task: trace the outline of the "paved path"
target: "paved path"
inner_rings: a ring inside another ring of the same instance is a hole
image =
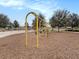
[[[12,31],[0,32],[0,38],[6,37],[11,35],[23,33],[26,31],[22,30],[19,30],[21,31]]]
[[[20,30],[18,31],[10,31],[0,32],[0,38],[6,37],[11,35],[20,34],[25,32],[25,30]],[[27,32],[34,32],[34,30],[30,30]]]

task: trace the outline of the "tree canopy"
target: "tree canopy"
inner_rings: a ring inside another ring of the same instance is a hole
[[[73,27],[78,27],[79,25],[79,15],[75,13],[70,13],[69,11],[65,10],[57,10],[53,15],[50,20],[50,24],[52,28],[57,26],[58,28],[58,32],[59,30],[59,28],[62,27],[67,27],[68,26],[72,28],[73,30]]]
[[[17,20],[15,20],[14,23],[14,27],[17,28],[19,27],[19,24]]]
[[[41,28],[45,26],[46,20],[45,22],[45,17],[41,14],[39,14],[38,17],[38,27]],[[36,17],[33,21],[32,26],[33,29],[36,29]]]
[[[7,25],[11,24],[10,23],[9,19],[6,15],[2,14],[0,14],[0,27],[4,28],[8,26]]]
[[[67,21],[67,17],[69,13],[69,11],[65,10],[59,10],[55,11],[55,12],[51,19],[50,20],[51,27],[56,27],[57,25],[58,28],[58,32],[59,30],[59,28],[65,25]]]

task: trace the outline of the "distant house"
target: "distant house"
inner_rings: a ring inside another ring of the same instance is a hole
[[[51,25],[48,23],[46,23],[45,26],[50,32],[52,29]]]
[[[45,27],[51,28],[51,26],[48,22],[47,24],[46,22]]]
[[[49,23],[45,23],[45,27],[40,28],[39,30],[42,32],[42,31],[45,32],[48,30],[49,31],[53,30],[52,29],[52,28]]]

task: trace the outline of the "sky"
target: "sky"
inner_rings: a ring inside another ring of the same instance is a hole
[[[8,16],[11,22],[14,22],[12,21],[16,20],[21,24],[19,25],[23,26],[25,22],[25,17],[29,12],[33,11],[34,12],[43,14],[45,16],[47,23],[52,16],[53,16],[54,12],[55,11],[59,9],[63,10],[63,9],[73,12],[71,13],[75,12],[73,13],[78,13],[79,15],[79,7],[78,9],[79,4],[79,0],[0,0],[0,14],[4,14]],[[31,26],[32,20],[33,22],[34,16],[33,15],[29,15],[28,18],[28,22]]]

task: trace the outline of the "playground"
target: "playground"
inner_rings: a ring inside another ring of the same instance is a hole
[[[79,10],[78,6],[79,4],[79,0],[0,0],[0,59],[79,59]]]
[[[28,32],[28,39],[30,40],[26,40],[28,41],[27,48],[26,46],[26,42],[25,36],[26,38],[25,33],[12,35],[10,36],[8,36],[4,38],[0,38],[0,58],[3,59],[79,59],[79,38],[78,40],[79,36],[79,33],[75,32],[58,32],[60,33],[56,32],[52,32],[48,34],[48,38],[47,35],[45,33],[39,34],[39,35],[38,39],[39,37],[38,44],[38,49],[36,46],[36,36],[34,32]]]
[[[79,33],[77,32],[70,32],[64,31],[63,33],[62,28],[60,32],[58,31],[59,32],[55,31],[55,32],[51,30],[49,29],[51,29],[49,25],[48,24],[44,24],[46,25],[42,28],[43,29],[42,31],[40,30],[41,28],[40,26],[41,26],[39,19],[42,19],[40,18],[39,18],[37,14],[33,12],[31,12],[27,14],[25,20],[25,28],[24,30],[14,31],[15,30],[11,31],[8,31],[0,32],[0,58],[3,59],[79,59],[79,42],[78,37],[79,39]],[[28,21],[27,23],[28,15],[31,14],[35,16],[36,22],[34,27],[36,28],[34,29],[30,29],[29,31],[28,26]]]

